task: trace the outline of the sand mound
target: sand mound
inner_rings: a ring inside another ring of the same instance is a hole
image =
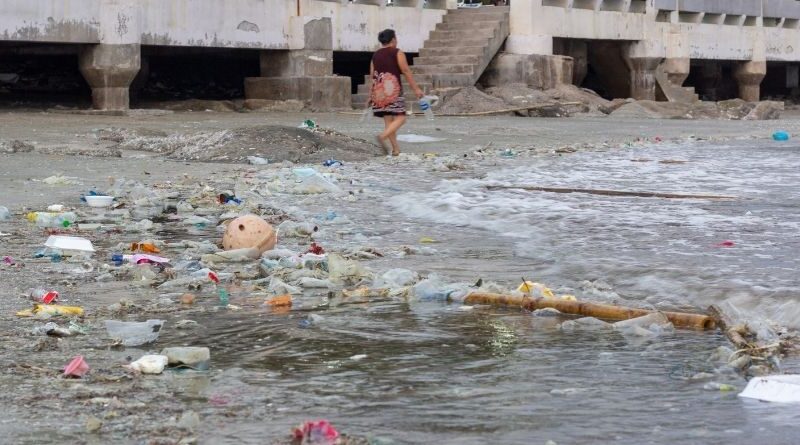
[[[488,95],[473,87],[462,88],[458,93],[446,99],[444,103],[437,111],[438,114],[454,114],[496,111],[510,108],[508,104],[502,99]]]

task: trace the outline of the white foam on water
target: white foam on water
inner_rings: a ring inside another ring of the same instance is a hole
[[[442,224],[480,228],[502,236],[518,238],[514,254],[530,262],[547,283],[573,285],[582,280],[602,279],[611,283],[618,294],[654,305],[664,302],[702,306],[732,298],[752,312],[790,326],[800,326],[799,275],[800,221],[797,216],[800,150],[775,147],[757,148],[742,143],[727,145],[664,144],[632,151],[584,152],[564,157],[521,158],[517,167],[494,170],[482,178],[443,180],[434,190],[401,194],[391,199],[389,204],[406,215]],[[607,196],[578,193],[565,194],[514,189],[489,189],[493,186],[525,186],[662,192],[666,193],[736,196],[735,200],[672,199]],[[719,242],[733,240],[734,247],[718,247]]]

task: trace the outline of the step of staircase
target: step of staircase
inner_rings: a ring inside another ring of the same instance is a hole
[[[450,56],[428,57],[418,57],[414,59],[414,66],[419,66],[443,64],[476,64],[480,62],[480,55],[448,55]]]
[[[508,13],[502,14],[479,14],[475,14],[454,16],[450,16],[450,14],[445,15],[443,22],[446,23],[458,23],[468,25],[475,21],[499,21],[503,20],[508,17]]]
[[[488,39],[487,37],[467,37],[455,40],[447,39],[430,39],[425,42],[425,48],[439,48],[458,47],[481,46],[486,44]]]
[[[455,30],[446,30],[448,31],[436,30],[432,31],[429,35],[428,40],[447,40],[452,43],[459,42],[464,39],[472,39],[481,37],[490,38],[496,36],[496,28],[478,29],[462,29]]]
[[[510,31],[509,14],[510,9],[506,7],[484,7],[474,10],[451,10],[446,13],[443,19],[430,34],[425,42],[411,68],[415,80],[427,94],[430,90],[453,91],[475,84],[480,76],[502,46]],[[358,85],[357,92],[353,97],[352,101],[354,108],[363,108],[369,99],[366,84]],[[404,95],[407,101],[417,100],[408,86],[404,81]]]
[[[417,74],[434,74],[457,73],[473,74],[474,70],[474,64],[436,64],[432,65],[415,65],[411,67],[412,73]]]
[[[470,27],[473,29],[490,29],[494,30],[497,26],[497,20],[481,20],[479,21],[474,21],[470,22]],[[442,22],[437,25],[435,31],[451,31],[460,30],[464,29],[464,24],[460,22],[450,22],[448,23]]]
[[[487,46],[483,44],[484,45],[470,46],[461,45],[456,47],[442,47],[432,48],[424,47],[419,50],[419,57],[433,57],[457,55],[468,55],[483,56]]]

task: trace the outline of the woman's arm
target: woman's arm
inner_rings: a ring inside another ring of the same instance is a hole
[[[422,98],[424,94],[423,92],[416,83],[414,79],[405,55],[402,51],[398,51],[397,56],[397,60],[400,70],[406,78],[409,84],[415,93],[418,98]]]
[[[367,107],[371,106],[372,98],[372,85],[374,73],[374,64],[371,60],[370,64],[369,75],[366,83],[367,89],[368,98],[367,103]]]

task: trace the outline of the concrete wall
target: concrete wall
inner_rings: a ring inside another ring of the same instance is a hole
[[[345,1],[299,0],[0,0],[0,41],[76,43],[139,43],[147,45],[282,49],[302,48],[303,23],[309,18],[331,17],[333,25],[333,49],[337,51],[371,51],[377,48],[377,32],[390,26],[398,31],[402,47],[409,52],[416,52],[447,10],[423,7],[422,0],[407,0],[400,6],[387,6],[384,0],[351,2]],[[440,8],[455,6],[450,0],[437,3]],[[298,2],[300,14],[304,19],[298,19]]]

